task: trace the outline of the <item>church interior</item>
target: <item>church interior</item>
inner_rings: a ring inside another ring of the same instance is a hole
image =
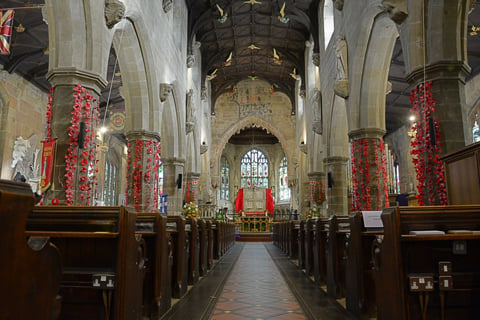
[[[480,309],[480,144],[480,0],[35,0],[3,0],[0,4],[0,254],[4,263],[0,268],[0,319],[476,319]]]

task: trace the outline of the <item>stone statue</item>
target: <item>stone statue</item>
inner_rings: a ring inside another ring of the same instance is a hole
[[[348,56],[347,48],[347,44],[343,36],[339,35],[337,38],[335,46],[336,58],[336,80],[348,80],[348,65],[347,54]]]
[[[165,13],[168,13],[171,9],[173,4],[173,0],[163,0],[162,6]]]
[[[30,138],[26,139],[20,136],[16,138],[13,149],[12,158],[13,158],[11,167],[13,170],[12,180],[16,177],[23,177],[27,183],[31,185],[33,192],[39,191],[40,173],[40,169],[41,159],[39,159],[40,155],[40,149],[37,147],[38,143],[38,139],[36,135],[32,135]]]
[[[348,58],[348,52],[347,43],[345,39],[341,34],[337,38],[335,46],[336,60],[336,80],[334,89],[336,94],[343,98],[347,98],[349,94]]]
[[[114,25],[121,21],[121,20],[124,16],[125,12],[125,7],[123,3],[117,0],[106,0],[105,3],[105,7],[104,14],[106,22],[107,27],[110,29],[114,27]]]
[[[186,101],[186,129],[187,133],[193,131],[195,122],[195,115],[194,98],[194,94],[193,89],[191,89],[187,92]]]

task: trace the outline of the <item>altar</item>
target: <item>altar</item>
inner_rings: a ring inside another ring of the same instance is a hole
[[[235,203],[236,217],[235,222],[241,233],[270,233],[270,226],[273,221],[273,217],[274,201],[271,193],[271,189],[265,188],[251,187],[253,188],[239,189]]]

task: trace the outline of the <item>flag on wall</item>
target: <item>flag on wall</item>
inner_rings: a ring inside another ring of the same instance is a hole
[[[10,43],[13,26],[13,22],[14,10],[0,10],[0,54],[5,55],[10,53]]]

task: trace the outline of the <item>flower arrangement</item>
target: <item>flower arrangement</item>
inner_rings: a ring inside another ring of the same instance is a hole
[[[311,218],[320,217],[320,212],[318,208],[316,207],[311,207],[306,213],[306,218]]]
[[[186,203],[183,207],[183,215],[187,218],[196,218],[200,217],[200,210],[194,202],[188,202],[190,203]]]

